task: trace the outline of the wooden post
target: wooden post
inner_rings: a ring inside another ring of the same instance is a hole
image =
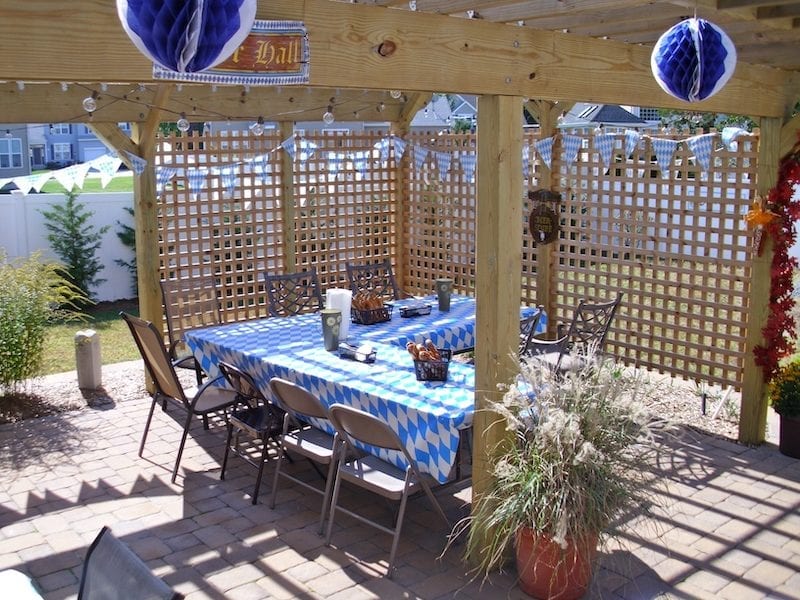
[[[759,444],[764,442],[768,409],[763,369],[755,364],[753,350],[756,345],[763,345],[765,341],[762,330],[768,318],[773,250],[772,240],[765,237],[762,252],[755,257],[753,263],[750,295],[751,303],[749,309],[744,361],[738,438],[740,442],[747,444]],[[761,133],[759,140],[757,183],[758,194],[765,199],[777,182],[780,157],[781,131],[782,120],[777,118],[763,118],[760,125]]]
[[[282,168],[281,173],[282,218],[283,222],[282,239],[284,258],[285,272],[290,273],[296,272],[295,215],[294,188],[294,160],[292,155],[285,151],[281,153]],[[280,139],[283,141],[294,135],[294,122],[279,122]]]
[[[497,383],[509,383],[517,369],[514,357],[518,345],[522,257],[521,249],[522,223],[522,130],[520,126],[521,98],[505,96],[481,96],[479,100],[477,135],[478,162],[477,166],[476,329],[475,376],[476,402],[473,423],[473,509],[491,482],[488,463],[489,453],[504,437],[505,431],[496,414],[486,414],[487,400],[498,400],[501,395]]]

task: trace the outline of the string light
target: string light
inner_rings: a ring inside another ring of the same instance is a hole
[[[12,133],[11,133],[10,129],[6,129],[5,136],[6,138],[10,138],[12,137]]]
[[[97,108],[97,99],[98,95],[96,91],[93,91],[91,96],[85,97],[82,103],[83,108],[86,112],[93,113]]]
[[[378,113],[382,113],[385,109],[385,104],[382,102],[381,102],[376,106],[378,107],[376,109]]]
[[[330,125],[335,121],[335,117],[333,113],[333,105],[328,105],[326,112],[323,114],[322,119],[325,124]]]
[[[178,118],[176,125],[179,131],[186,133],[185,132],[189,131],[191,125],[186,117],[185,113],[181,112],[179,120]]]
[[[106,92],[107,92],[108,88],[108,84],[106,83],[100,83],[101,91]]]
[[[250,129],[253,134],[259,136],[264,133],[264,120],[262,116],[259,116],[257,121],[250,126]]]
[[[402,96],[402,92],[399,90],[390,90],[389,95],[394,99],[398,99]]]
[[[25,85],[24,81],[17,81],[17,86],[20,91],[22,91],[25,89]]]
[[[66,92],[68,89],[68,84],[65,82],[61,82],[60,85],[62,92]]]

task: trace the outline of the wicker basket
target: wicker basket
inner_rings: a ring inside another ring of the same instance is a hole
[[[362,310],[355,308],[351,308],[351,319],[353,323],[365,325],[370,325],[388,321],[391,319],[392,309],[392,305],[383,305],[382,307],[375,309]]]
[[[447,381],[448,371],[451,356],[451,350],[447,349],[438,349],[442,359],[438,361],[414,360],[416,378],[420,381]]]

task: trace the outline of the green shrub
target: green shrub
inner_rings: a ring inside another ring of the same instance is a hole
[[[779,415],[795,418],[800,417],[800,359],[796,359],[779,368],[769,385],[769,396],[772,407]]]
[[[63,205],[53,205],[50,210],[41,210],[46,219],[45,226],[50,233],[46,236],[54,252],[62,261],[70,281],[81,290],[87,299],[92,298],[91,288],[105,281],[97,275],[104,267],[97,257],[103,234],[111,227],[107,225],[97,229],[88,221],[94,213],[86,210],[84,205],[76,201],[78,194],[70,191]]]
[[[23,261],[10,262],[4,251],[0,250],[0,349],[0,388],[3,392],[16,391],[24,380],[39,374],[43,353],[43,346],[48,323],[55,319],[77,315],[71,307],[83,298],[79,290],[67,280],[62,268],[56,264],[42,262],[37,253]]]

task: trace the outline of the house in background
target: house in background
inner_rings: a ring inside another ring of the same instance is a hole
[[[42,165],[34,168],[61,168],[72,164],[87,162],[108,153],[108,149],[85,124],[59,123],[45,124],[28,125],[28,129],[32,142],[30,150],[32,164]],[[119,126],[125,133],[130,134],[130,123],[120,123]]]
[[[608,132],[615,132],[627,129],[644,130],[655,129],[653,125],[619,105],[605,104],[576,103],[571,110],[559,118],[558,127],[562,129],[578,130],[589,134],[599,127]]]
[[[31,167],[28,151],[29,143],[27,126],[18,124],[0,124],[0,179],[31,174]]]

